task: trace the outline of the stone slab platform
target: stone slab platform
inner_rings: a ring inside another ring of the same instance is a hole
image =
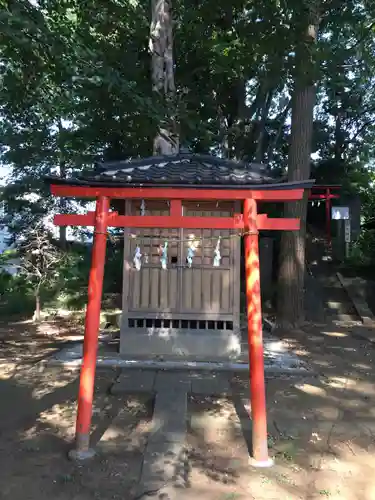
[[[361,290],[361,286],[357,278],[345,278],[341,273],[337,272],[336,274],[339,281],[342,286],[346,291],[356,311],[362,322],[365,326],[374,327],[375,323],[373,314],[367,303],[366,299],[360,291]]]
[[[206,396],[227,396],[231,394],[230,377],[231,374],[219,373],[212,373],[210,374],[193,374],[195,375],[192,379],[192,384],[191,393],[195,395]]]
[[[210,372],[214,371],[231,372],[249,371],[248,357],[246,344],[242,345],[244,353],[239,357],[232,359],[216,357],[212,353],[208,356],[171,356],[163,359],[156,357],[150,350],[145,357],[135,358],[120,355],[102,341],[99,347],[97,362],[97,368],[133,369],[134,371],[145,370],[157,370],[192,371]],[[308,373],[312,370],[303,359],[294,354],[287,344],[275,338],[269,336],[264,338],[264,359],[266,376],[282,373],[295,374]],[[82,342],[78,342],[65,347],[49,358],[46,364],[62,366],[67,369],[78,370],[82,363],[82,353],[83,349]],[[144,392],[141,386],[140,392]]]
[[[230,379],[231,373],[217,372],[206,373],[177,371],[173,373],[169,372],[148,370],[128,370],[122,372],[111,388],[111,393],[115,395],[124,394],[151,393],[152,394],[157,393],[158,397],[163,393],[169,393],[172,391],[180,392],[183,388],[186,394],[190,393],[205,396],[226,396],[231,394]]]
[[[146,445],[146,437],[138,432],[137,431],[137,422],[134,418],[134,413],[130,407],[127,405],[120,409],[120,410],[95,446],[99,453],[108,453],[118,455],[125,453],[130,453],[134,450],[144,449]]]
[[[138,370],[137,369],[133,370],[123,371],[118,378],[111,388],[110,392],[114,395],[122,394],[153,393],[156,375],[157,372],[152,370]]]
[[[160,498],[161,493],[165,498],[173,498],[174,488],[184,487],[187,477],[187,456],[185,446],[187,427],[187,395],[191,387],[191,383],[187,374],[176,375],[172,373],[159,372],[154,374],[154,379],[152,387],[156,392],[155,403],[151,429],[144,454],[144,458],[137,496],[137,498],[150,497]]]
[[[112,388],[111,393],[117,395],[121,394],[148,393],[154,397],[154,409],[152,421],[147,433],[146,441],[144,445],[143,461],[136,490],[136,498],[141,499],[164,498],[168,500],[177,499],[181,490],[187,487],[188,475],[188,459],[186,439],[189,423],[188,406],[188,395],[205,396],[231,396],[231,382],[232,372],[167,371],[161,370],[142,370],[128,369],[121,373]],[[104,433],[102,447],[110,450],[118,440],[124,438],[123,448],[127,450],[131,449],[132,443],[123,427],[127,427],[126,412],[122,411],[119,415],[113,425]],[[206,414],[202,420],[195,415],[190,424],[201,429],[207,435],[221,431],[211,421]],[[237,431],[241,434],[239,425]]]

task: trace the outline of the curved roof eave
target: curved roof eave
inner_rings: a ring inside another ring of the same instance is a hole
[[[247,183],[225,184],[207,184],[193,183],[189,184],[181,183],[157,183],[152,182],[146,183],[133,183],[88,179],[83,180],[78,178],[64,179],[57,176],[46,176],[44,179],[47,184],[67,185],[87,187],[103,187],[107,188],[111,187],[116,188],[148,188],[152,187],[156,189],[170,188],[199,189],[223,190],[236,189],[241,190],[245,189],[260,190],[280,190],[303,189],[309,189],[315,184],[315,180],[296,181],[275,183]]]

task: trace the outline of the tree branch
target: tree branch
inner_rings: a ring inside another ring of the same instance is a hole
[[[267,163],[268,165],[272,162],[276,148],[281,136],[285,122],[292,105],[292,100],[290,99],[284,109],[275,120],[279,122],[279,125],[273,141],[270,142],[267,153]]]

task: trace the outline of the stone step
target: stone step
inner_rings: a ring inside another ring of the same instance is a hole
[[[156,393],[154,410],[150,433],[144,455],[142,471],[139,484],[137,497],[154,495],[158,499],[167,489],[169,492],[166,498],[171,498],[175,488],[183,488],[187,486],[187,455],[185,446],[187,427],[187,394],[191,387],[191,382],[187,373],[157,372],[155,379],[154,386]]]

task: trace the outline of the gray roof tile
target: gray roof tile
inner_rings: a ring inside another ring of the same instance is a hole
[[[172,156],[156,156],[140,159],[111,162],[98,162],[93,171],[70,179],[51,176],[44,178],[48,184],[67,184],[74,185],[120,187],[125,186],[173,186],[227,188],[225,187],[239,188],[247,186],[253,186],[257,189],[279,189],[308,188],[315,184],[313,180],[290,182],[285,178],[276,178],[268,167],[261,164],[238,162],[222,159],[214,156],[182,153]]]
[[[270,170],[263,165],[250,163],[249,164],[227,160],[207,155],[185,154],[180,154],[172,156],[157,156],[136,160],[97,163],[94,177],[95,181],[107,181],[122,182],[130,184],[174,184],[189,185],[193,184],[226,185],[238,184],[242,185],[272,183],[281,182],[283,179],[275,179]]]

